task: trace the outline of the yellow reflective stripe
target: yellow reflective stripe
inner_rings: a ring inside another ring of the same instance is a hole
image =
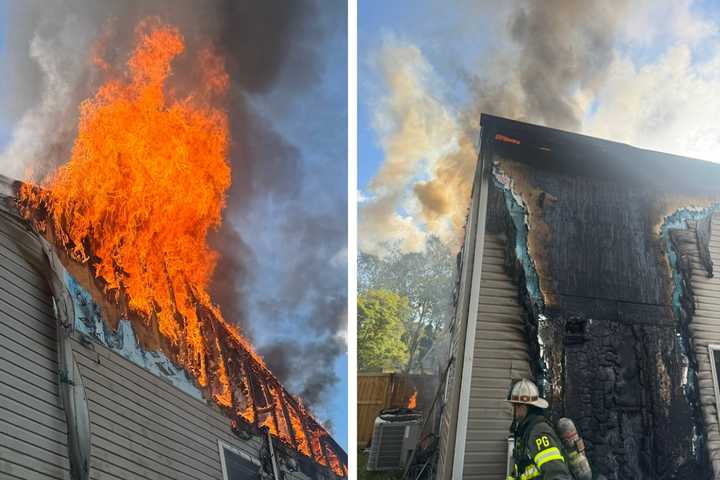
[[[520,475],[520,480],[529,480],[537,477],[541,474],[539,470],[533,465],[528,465],[522,475]]]
[[[564,459],[557,447],[551,447],[538,453],[534,458],[534,462],[538,468],[541,468],[543,464],[553,460],[560,460],[564,462]]]

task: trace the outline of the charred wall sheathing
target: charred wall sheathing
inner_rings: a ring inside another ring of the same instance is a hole
[[[669,217],[658,214],[672,202],[660,201],[657,192],[639,185],[533,168],[496,155],[489,194],[487,232],[504,232],[509,238],[506,265],[519,284],[534,373],[550,405],[550,416],[555,421],[561,416],[573,417],[585,439],[593,468],[610,479],[711,479],[712,472],[703,443],[703,427],[697,399],[696,381],[687,328],[693,313],[688,260],[675,252],[688,221],[703,223],[710,210],[677,209]],[[693,242],[705,253],[708,235],[699,230]],[[709,254],[702,253],[706,270],[713,271]]]

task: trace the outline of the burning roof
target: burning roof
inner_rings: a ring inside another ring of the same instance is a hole
[[[299,401],[286,391],[233,323],[226,320],[206,290],[218,257],[207,243],[207,233],[219,226],[231,169],[226,161],[229,138],[226,114],[220,106],[228,81],[221,58],[209,47],[199,54],[200,80],[195,88],[184,86],[182,95],[168,86],[172,60],[184,50],[183,38],[175,28],[150,19],[140,24],[137,31],[138,44],[128,62],[128,73],[108,73],[109,79],[81,105],[78,132],[70,160],[37,186],[24,182],[17,187],[19,213],[55,246],[69,271],[89,271],[84,287],[109,311],[108,319],[129,318],[144,349],[162,351],[189,374],[208,397],[231,416],[236,427],[245,424],[268,428],[282,442],[340,475],[346,475],[345,453]],[[101,68],[107,68],[100,58],[95,60]]]

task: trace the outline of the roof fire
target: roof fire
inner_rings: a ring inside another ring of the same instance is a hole
[[[168,84],[172,60],[184,51],[184,40],[177,29],[153,19],[140,22],[136,34],[138,44],[128,62],[128,75],[113,75],[99,88],[94,97],[82,103],[80,123],[70,160],[37,186],[23,182],[17,191],[20,214],[57,247],[68,269],[82,267],[91,273],[85,286],[97,303],[107,305],[115,317],[127,318],[140,333],[138,339],[146,350],[158,349],[184,368],[208,397],[233,418],[233,424],[265,427],[282,442],[342,476],[346,475],[345,453],[299,401],[286,391],[236,326],[224,318],[207,289],[218,255],[207,244],[207,233],[219,226],[230,179],[230,168],[226,160],[229,138],[226,114],[219,105],[229,82],[222,61],[209,47],[200,53],[201,81],[180,98]]]

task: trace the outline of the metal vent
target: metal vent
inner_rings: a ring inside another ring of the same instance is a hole
[[[379,445],[380,447],[377,456],[377,468],[397,468],[402,466],[401,460],[404,434],[407,426],[401,425],[384,425],[384,428],[378,429]]]

